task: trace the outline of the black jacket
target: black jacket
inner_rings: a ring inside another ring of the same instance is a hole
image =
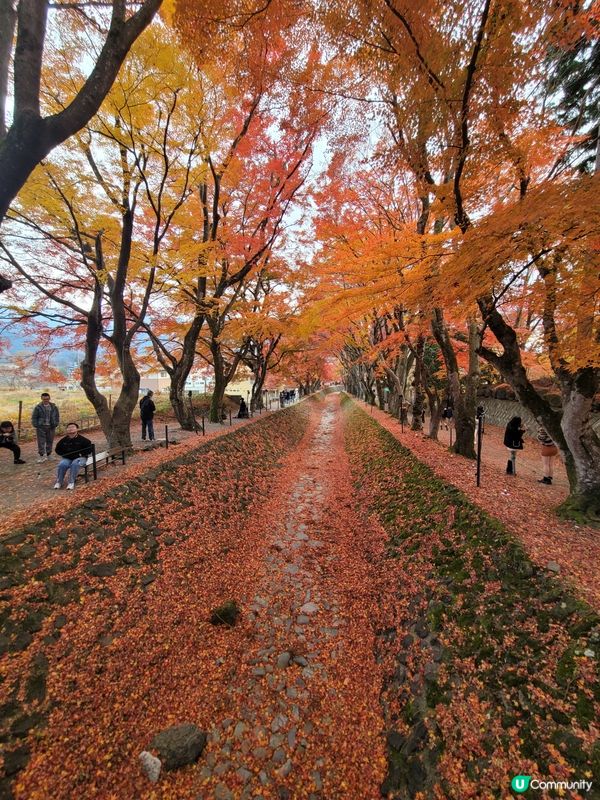
[[[145,421],[152,420],[156,409],[155,405],[151,398],[145,395],[140,401],[140,415],[141,419]]]
[[[65,458],[72,460],[79,457],[86,457],[90,455],[92,451],[92,442],[79,434],[72,438],[65,436],[57,443],[55,450],[57,454]]]
[[[504,446],[512,450],[523,449],[523,435],[524,431],[521,429],[517,429],[507,426],[504,436]]]

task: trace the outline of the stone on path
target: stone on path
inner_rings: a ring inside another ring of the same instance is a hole
[[[319,609],[317,605],[313,602],[306,602],[299,610],[304,614],[312,614],[316,613]]]
[[[554,561],[550,561],[547,565],[547,570],[556,574],[560,573],[561,569],[559,564],[558,563]]]
[[[162,764],[159,758],[155,757],[149,751],[144,751],[139,754],[139,759],[143,773],[152,783],[156,783],[159,778]]]
[[[195,725],[190,722],[170,727],[156,735],[151,742],[151,747],[157,750],[166,770],[172,770],[196,762],[206,745],[207,735]]]
[[[284,669],[288,667],[293,656],[291,652],[283,652],[278,656],[277,661],[277,667],[280,669]]]

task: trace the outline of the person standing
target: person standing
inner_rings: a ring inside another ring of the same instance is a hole
[[[506,427],[503,441],[504,445],[509,451],[510,456],[507,463],[506,472],[508,474],[516,475],[516,450],[523,450],[523,436],[525,431],[522,425],[521,417],[515,416],[509,422]]]
[[[57,478],[53,489],[61,489],[65,476],[69,472],[68,490],[74,490],[77,476],[81,468],[86,465],[87,457],[92,453],[92,441],[79,434],[79,425],[73,422],[66,426],[66,436],[61,439],[56,446],[56,453],[62,457],[58,465],[57,472]]]
[[[4,448],[13,452],[14,464],[18,465],[26,463],[25,461],[21,459],[21,450],[17,442],[18,440],[17,433],[11,421],[4,421],[0,423],[0,448]]]
[[[249,418],[249,414],[248,407],[246,403],[242,397],[240,403],[239,410],[236,418],[245,419]]]
[[[442,413],[442,418],[444,422],[444,426],[447,431],[449,428],[452,424],[453,416],[453,410],[452,406],[448,402],[445,406]]]
[[[146,440],[146,434],[151,442],[156,437],[154,436],[153,419],[156,408],[152,399],[153,393],[150,389],[147,393],[140,401],[140,414],[142,425],[142,440]]]
[[[541,446],[541,453],[543,468],[543,477],[537,481],[547,485],[552,485],[553,473],[553,465],[554,459],[558,453],[558,449],[556,445],[544,428],[540,426],[537,438]]]
[[[56,429],[60,420],[59,409],[51,400],[49,393],[45,392],[41,396],[41,402],[36,405],[32,413],[32,426],[36,429],[38,452],[39,454],[38,463],[42,463],[52,457],[52,447]]]

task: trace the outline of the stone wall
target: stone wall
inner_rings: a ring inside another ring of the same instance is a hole
[[[504,428],[513,416],[520,416],[529,435],[535,437],[537,431],[538,425],[533,415],[527,410],[517,401],[503,400],[492,398],[479,398],[479,402],[484,406],[486,419],[490,423]],[[592,417],[592,423],[595,430],[600,436],[600,414],[594,414]]]

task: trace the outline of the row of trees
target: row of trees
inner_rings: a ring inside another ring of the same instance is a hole
[[[304,203],[304,186],[311,166],[313,147],[327,119],[327,108],[304,101],[301,91],[284,87],[279,78],[294,55],[282,42],[260,37],[262,28],[251,32],[254,48],[252,70],[244,69],[246,54],[237,54],[216,64],[203,57],[200,67],[177,41],[172,29],[158,22],[138,38],[99,110],[70,141],[36,167],[7,213],[0,245],[0,255],[13,276],[12,317],[27,322],[46,350],[85,345],[80,381],[112,446],[130,444],[130,419],[139,394],[141,364],[154,360],[170,377],[170,402],[182,427],[193,430],[193,412],[184,388],[192,367],[200,360],[210,364],[215,376],[210,418],[218,421],[226,387],[242,364],[254,374],[251,406],[257,408],[269,368],[284,365],[302,381],[305,372],[296,355],[307,348],[295,334],[297,301],[302,292],[301,279],[286,248],[285,220]],[[90,35],[89,24],[76,16],[59,27],[41,79],[46,114],[60,115],[74,84],[84,81],[71,57],[82,37],[101,54],[101,37]],[[107,360],[118,368],[122,386],[112,406],[97,384],[99,362]]]
[[[381,394],[387,383],[393,405],[405,391],[407,375],[414,375],[416,413],[427,396],[434,434],[442,401],[448,393],[456,410],[457,452],[472,456],[474,413],[481,364],[508,382],[561,448],[572,488],[569,509],[597,516],[600,493],[600,444],[589,420],[600,377],[600,327],[598,323],[598,100],[600,96],[598,26],[593,4],[469,0],[465,2],[374,0],[323,5],[275,0],[262,4],[182,0],[142,35],[160,3],[147,1],[134,11],[116,0],[112,6],[1,0],[0,13],[9,25],[0,42],[0,169],[9,179],[2,184],[0,215],[21,190],[3,225],[0,251],[15,282],[16,313],[48,324],[48,338],[85,338],[83,385],[112,441],[122,440],[137,395],[139,358],[151,352],[171,379],[171,403],[183,426],[191,424],[182,388],[196,358],[208,359],[216,372],[215,407],[238,363],[252,364],[257,387],[291,327],[296,331],[286,346],[293,354],[310,342],[312,364],[325,364],[328,353],[337,352],[350,383]],[[286,240],[286,222],[301,214],[315,220],[317,246],[311,263],[302,263]],[[112,412],[94,382],[99,354],[110,351],[121,371],[123,388]],[[543,365],[561,391],[562,410],[552,407],[530,381],[531,362]],[[329,172],[317,190],[309,185],[314,151],[324,164],[324,134],[329,142]],[[5,115],[7,96],[14,101],[13,115]]]
[[[394,408],[410,370],[415,386],[415,427],[419,426],[424,395],[432,411],[430,435],[436,436],[440,405],[447,393],[454,407],[457,433],[455,451],[473,457],[473,432],[481,365],[512,386],[521,401],[556,441],[567,467],[572,492],[564,510],[598,517],[600,513],[600,442],[589,420],[600,378],[599,269],[598,68],[597,18],[585,4],[508,3],[491,0],[408,4],[383,0],[349,4],[341,14],[338,4],[324,14],[330,47],[352,55],[345,94],[360,95],[365,107],[374,108],[376,150],[356,170],[357,158],[334,163],[318,222],[320,287],[315,296],[329,327],[337,331],[336,344],[349,386],[369,397],[387,387]],[[541,364],[560,389],[562,409],[558,410],[533,386],[528,369],[533,362]]]

